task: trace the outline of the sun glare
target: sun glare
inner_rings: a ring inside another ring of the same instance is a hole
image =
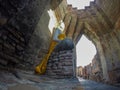
[[[83,66],[84,68],[84,66],[89,64],[89,62],[90,64],[93,58],[96,53],[96,49],[92,42],[90,41],[83,35],[78,43],[76,47],[77,55],[77,66]]]
[[[95,1],[93,0],[67,0],[68,5],[69,4],[72,4],[73,7],[77,7],[79,9],[85,9],[85,6],[89,6],[90,5],[90,1]]]

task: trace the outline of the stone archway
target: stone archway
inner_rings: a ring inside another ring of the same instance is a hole
[[[93,60],[96,59],[97,63],[101,66],[98,66],[98,68],[100,68],[101,72],[100,70],[100,74],[102,74],[103,78],[101,79],[105,79],[107,82],[109,79],[108,75],[107,70],[108,72],[107,67],[106,60],[102,46],[98,35],[93,31],[95,29],[93,28],[87,23],[85,23],[85,26],[84,33],[86,36],[87,37],[92,41],[95,46],[97,51],[96,55],[97,56],[93,58]],[[91,73],[93,73],[95,69],[93,69],[93,72]],[[95,67],[97,68],[97,66]],[[96,70],[95,72],[97,72]]]
[[[60,18],[61,19],[64,21],[65,25],[65,32],[67,36],[73,40],[75,44],[78,42],[81,37],[82,34],[84,34],[93,42],[96,47],[101,63],[102,72],[103,74],[103,78],[104,82],[107,82],[114,83],[119,77],[116,72],[119,70],[120,64],[119,57],[120,59],[120,52],[119,39],[120,41],[119,34],[120,33],[119,30],[120,30],[119,26],[119,20],[118,20],[120,13],[119,13],[120,11],[118,3],[120,3],[120,1],[118,0],[117,1],[110,4],[108,3],[112,3],[108,0],[104,1],[96,0],[95,2],[91,2],[89,7],[86,7],[85,10],[77,10],[76,8],[72,8],[72,5],[67,5],[67,3],[65,1],[60,3],[59,4],[55,9],[56,16],[59,22]],[[116,9],[112,10],[114,9],[110,6],[112,6]],[[105,7],[103,3],[107,4],[105,5]],[[114,76],[113,73],[116,73]],[[118,23],[116,23],[117,21]],[[112,15],[114,16],[111,16]],[[117,78],[114,78],[115,77]]]

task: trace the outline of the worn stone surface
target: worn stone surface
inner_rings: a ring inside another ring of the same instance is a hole
[[[95,81],[102,82],[103,78],[102,69],[99,57],[98,55],[95,55],[92,61],[92,76],[91,74],[90,79]]]
[[[83,90],[82,86],[80,86],[80,84],[77,78],[67,79],[60,79],[50,78],[46,76],[38,76],[33,74],[35,73],[26,71],[18,70],[16,71],[19,71],[15,74],[8,72],[1,71],[0,74],[0,90],[22,90],[20,89],[25,90],[34,90],[32,89],[37,90],[79,90],[77,89]],[[16,76],[16,75],[20,77],[19,78],[17,77]]]
[[[27,69],[27,68],[31,67],[31,69],[35,69],[33,68],[35,64],[34,61],[38,58],[36,58],[40,49],[45,47],[45,49],[47,49],[49,44],[50,33],[48,27],[47,29],[46,25],[48,26],[49,17],[47,12],[49,1],[49,0],[40,1],[38,0],[12,0],[14,1],[8,0],[0,0],[0,67],[3,66],[7,65],[8,69],[9,67],[9,66]],[[43,18],[47,20],[44,21],[39,18]],[[9,64],[11,63],[12,65]]]
[[[80,39],[82,34],[83,34],[90,40],[94,43],[96,47],[97,53],[99,56],[100,65],[100,66],[102,70],[102,74],[103,76],[102,81],[105,82],[112,84],[116,84],[120,83],[120,28],[120,0],[95,0],[95,2],[91,2],[90,5],[83,10],[77,10],[76,8],[72,8],[72,4],[67,6],[66,0],[50,0],[37,0],[0,0],[0,66],[1,68],[5,67],[9,68],[18,68],[30,70],[30,69],[33,70],[36,64],[41,61],[43,57],[46,53],[48,49],[51,35],[50,34],[48,27],[49,20],[49,16],[47,12],[50,8],[51,9],[55,12],[56,18],[59,22],[62,19],[65,24],[65,28],[64,33],[72,39],[76,45],[79,40]],[[99,63],[95,61],[93,65],[94,66],[98,68],[94,69],[93,69],[92,73],[98,73],[99,69],[98,70],[99,65],[96,63]],[[87,75],[87,65],[83,70],[85,77],[89,77]],[[76,56],[75,51],[74,54],[73,66],[75,69],[75,61],[76,59],[75,54]],[[54,62],[54,72],[56,72],[58,62],[56,62],[56,65]],[[68,68],[71,63],[67,62],[68,63],[64,63],[64,66],[68,64]],[[57,61],[58,59],[54,57],[53,61]],[[61,61],[65,58],[61,57]],[[70,59],[72,58],[67,58]]]
[[[83,78],[78,78],[78,79],[83,87],[83,90],[108,90],[106,89],[111,90],[119,90],[120,88],[109,85],[104,84],[97,82],[89,80],[81,79]]]
[[[37,90],[107,90],[105,89],[112,90],[119,90],[120,88],[104,84],[94,82],[89,80],[85,80],[81,78],[64,79],[58,79],[50,78],[46,76],[38,76],[33,74],[35,73],[26,71],[18,70],[17,69],[18,73],[17,71],[16,75],[12,73],[3,71],[0,72],[0,90],[22,90],[20,89],[25,90],[34,90],[32,89]],[[15,76],[19,76],[19,78],[17,77]]]
[[[73,55],[73,50],[62,50],[64,51],[53,52],[51,55],[49,60],[48,61],[46,74],[52,77],[57,78],[73,78],[74,76],[74,68],[73,64],[74,60]]]

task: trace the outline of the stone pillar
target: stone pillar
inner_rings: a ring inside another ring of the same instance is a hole
[[[115,34],[112,32],[110,33],[109,34],[105,36],[105,38],[108,44],[106,44],[110,46],[107,47],[106,54],[105,52],[107,62],[108,72],[110,80],[110,83],[114,84],[115,83],[120,81],[118,80],[120,77],[119,69],[120,71],[119,67],[120,69],[120,45],[117,39]]]
[[[71,18],[72,16],[71,21],[68,28],[67,37],[71,38],[72,39],[73,39],[73,35],[76,28],[77,19],[77,15],[73,13],[71,14]]]
[[[76,57],[77,59],[76,54],[76,46],[73,50],[73,61],[72,59],[73,63],[73,76],[76,77]]]
[[[108,70],[106,60],[104,53],[103,48],[100,41],[96,43],[96,47],[100,57],[101,63],[103,74],[103,78],[107,83],[109,81]]]
[[[64,32],[66,33],[69,26],[70,25],[71,17],[70,13],[67,13],[65,16],[64,20],[63,20],[65,24],[65,27]]]

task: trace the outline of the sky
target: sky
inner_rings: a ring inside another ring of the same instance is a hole
[[[67,0],[68,5],[69,4],[72,4],[73,7],[77,7],[79,9],[84,9],[85,6],[89,6],[90,2],[91,1],[95,1],[93,0]]]
[[[84,66],[89,64],[90,63],[91,63],[93,58],[96,53],[96,49],[93,43],[87,39],[83,34],[82,36],[77,45],[76,45],[77,59],[77,66],[83,66],[84,68]]]

